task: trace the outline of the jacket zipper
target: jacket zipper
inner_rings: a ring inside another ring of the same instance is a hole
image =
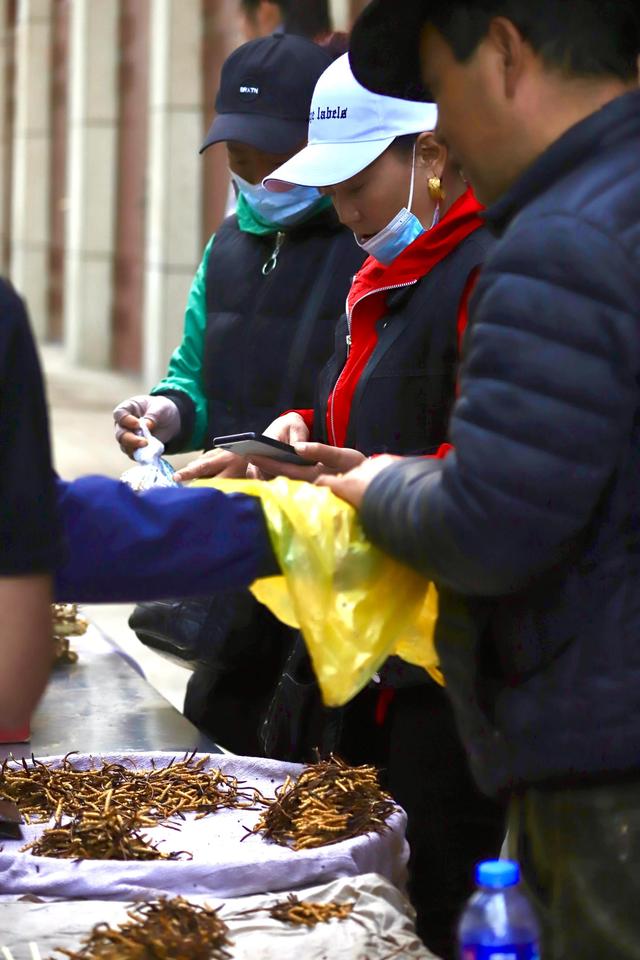
[[[262,270],[263,276],[267,276],[276,268],[278,260],[279,253],[284,242],[286,235],[283,231],[278,231],[276,235],[276,241],[272,252],[267,260],[263,265]]]
[[[336,442],[334,415],[335,395],[347,365],[347,363],[352,343],[351,330],[351,324],[353,312],[358,304],[368,297],[376,293],[387,292],[391,290],[405,288],[417,284],[418,280],[416,280],[400,284],[392,285],[367,292],[354,303],[350,310],[348,308],[348,296],[347,299],[347,324],[348,330],[346,338],[347,352],[347,356],[341,372],[335,383],[331,396],[330,407],[330,418],[331,432],[330,443],[335,446]]]

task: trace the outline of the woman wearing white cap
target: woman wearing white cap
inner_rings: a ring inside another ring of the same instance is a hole
[[[317,83],[312,100],[308,146],[264,179],[264,187],[277,193],[301,186],[315,186],[332,199],[341,220],[370,255],[352,281],[345,315],[339,323],[335,354],[320,378],[315,410],[292,411],[275,421],[265,432],[288,442],[320,441],[326,445],[299,448],[299,453],[321,464],[313,470],[277,465],[277,472],[312,479],[314,474],[343,469],[374,453],[432,454],[438,452],[446,438],[447,419],[455,394],[459,339],[465,328],[467,304],[479,267],[491,242],[479,214],[482,208],[444,147],[432,134],[438,118],[435,105],[374,95],[356,82],[346,54],[330,66]]]
[[[311,480],[320,473],[345,470],[371,454],[444,455],[447,423],[455,395],[459,341],[465,325],[467,301],[490,241],[479,216],[480,207],[443,145],[432,135],[437,118],[435,105],[405,101],[372,94],[355,82],[346,55],[329,67],[317,83],[312,102],[308,146],[268,177],[264,186],[277,192],[293,185],[316,186],[332,198],[340,218],[370,255],[351,285],[346,314],[338,325],[335,354],[319,378],[315,410],[289,412],[275,421],[265,433],[296,445],[297,452],[320,466],[298,468],[257,459],[255,463],[265,474],[280,473]],[[391,660],[384,667],[379,685],[360,694],[345,712],[341,739],[334,746],[352,762],[374,762],[387,770],[387,785],[409,815],[411,895],[417,909],[419,932],[438,956],[453,957],[455,920],[470,889],[474,862],[498,853],[503,829],[503,809],[480,795],[473,784],[444,691],[418,669],[403,667]]]

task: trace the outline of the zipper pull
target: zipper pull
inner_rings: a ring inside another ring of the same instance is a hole
[[[276,235],[276,240],[274,248],[270,256],[263,266],[262,271],[263,276],[268,276],[276,268],[278,260],[279,253],[284,242],[286,234],[280,230]]]
[[[352,338],[351,334],[347,334],[345,338],[346,342],[347,350],[347,356],[349,353],[351,348],[352,342]]]

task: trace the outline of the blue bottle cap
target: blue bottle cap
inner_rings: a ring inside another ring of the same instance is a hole
[[[514,885],[518,883],[520,876],[519,866],[516,862],[508,860],[493,860],[481,862],[476,868],[476,881],[478,885],[494,889],[500,889]]]

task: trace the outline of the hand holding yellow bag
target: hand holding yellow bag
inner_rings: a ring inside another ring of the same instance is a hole
[[[237,492],[258,497],[262,503],[275,555],[284,574],[254,582],[251,592],[282,621],[302,631],[326,705],[342,706],[361,690],[392,653],[427,670],[439,682],[443,683],[433,642],[438,605],[436,588],[417,574],[376,548],[366,539],[355,510],[328,489],[281,477],[271,481],[214,479],[196,482],[229,493]]]

